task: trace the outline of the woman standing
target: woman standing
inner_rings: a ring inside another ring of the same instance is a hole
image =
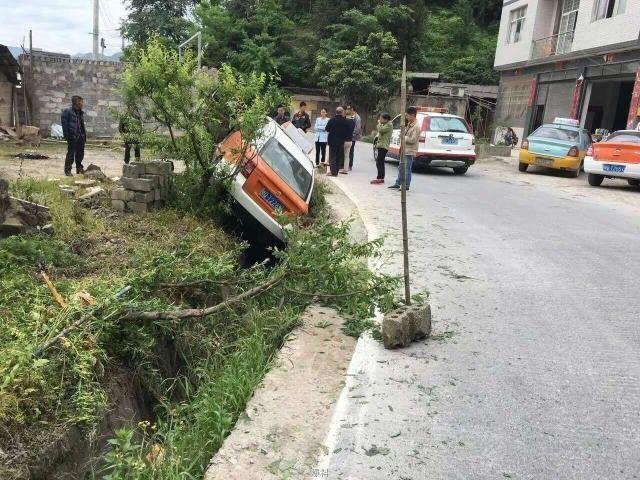
[[[314,128],[315,134],[316,166],[320,166],[320,155],[323,164],[327,164],[326,159],[326,150],[328,139],[328,132],[326,131],[326,127],[329,120],[326,109],[322,108],[320,112],[320,116],[316,118]]]
[[[379,116],[377,127],[377,153],[376,157],[377,177],[369,183],[374,184],[383,184],[385,177],[385,161],[391,141],[393,129],[393,125],[389,113],[384,113]]]

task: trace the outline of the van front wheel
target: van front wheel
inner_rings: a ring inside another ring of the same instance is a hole
[[[454,174],[459,175],[464,175],[468,171],[468,167],[466,166],[462,167],[453,167],[453,170]]]
[[[529,165],[528,164],[523,162],[519,162],[518,169],[521,172],[526,172],[528,168]]]

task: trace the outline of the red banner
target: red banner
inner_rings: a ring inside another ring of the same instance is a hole
[[[584,81],[584,77],[581,75],[578,79],[574,88],[571,109],[570,113],[569,118],[577,120],[578,112],[581,98],[582,88]]]
[[[628,117],[627,125],[627,129],[632,130],[635,126],[636,120],[640,113],[639,109],[640,105],[640,69],[638,69],[636,76],[634,89],[632,95]]]

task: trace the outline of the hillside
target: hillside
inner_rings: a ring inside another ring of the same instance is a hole
[[[197,29],[203,31],[206,63],[216,66],[227,63],[242,71],[258,71],[278,77],[284,86],[329,88],[331,72],[342,68],[341,61],[350,56],[354,83],[380,69],[395,70],[406,54],[410,70],[442,72],[449,81],[483,84],[495,84],[498,78],[492,68],[501,6],[500,0],[438,1],[416,0],[411,1],[299,0],[263,0],[258,2],[207,0],[199,2],[171,2],[156,0],[134,0],[130,16],[124,26],[125,37],[142,44],[155,32],[174,45]]]

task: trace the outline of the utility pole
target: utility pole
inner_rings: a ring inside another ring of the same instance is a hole
[[[94,0],[93,5],[93,57],[94,61],[99,59],[99,0]]]
[[[400,157],[401,187],[401,201],[402,223],[403,248],[405,300],[406,305],[411,305],[410,275],[409,268],[409,253],[408,232],[407,209],[407,188],[406,183],[407,165],[405,155],[406,112],[407,104],[407,82],[406,55],[403,59],[403,66],[401,82],[401,121],[400,144]]]

